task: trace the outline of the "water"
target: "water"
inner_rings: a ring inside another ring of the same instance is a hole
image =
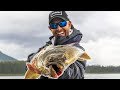
[[[24,76],[0,76],[0,79],[24,79]]]
[[[120,74],[85,74],[85,79],[120,79]],[[24,76],[0,76],[0,79],[24,79]]]
[[[85,78],[88,79],[120,79],[120,74],[85,74]]]

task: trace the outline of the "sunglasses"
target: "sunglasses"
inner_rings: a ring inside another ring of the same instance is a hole
[[[54,24],[52,23],[50,24],[50,28],[55,29],[57,29],[59,24],[60,27],[64,27],[68,24],[67,23],[66,21],[61,21],[63,22],[55,23]]]

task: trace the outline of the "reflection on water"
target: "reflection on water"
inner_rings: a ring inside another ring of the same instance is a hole
[[[85,79],[120,79],[120,74],[85,74]],[[24,79],[24,76],[0,76],[0,79]]]

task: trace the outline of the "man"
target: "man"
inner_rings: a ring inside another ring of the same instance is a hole
[[[49,28],[51,31],[53,35],[53,37],[52,35],[49,39],[51,40],[47,42],[45,46],[47,45],[50,44],[59,45],[63,45],[68,44],[75,43],[75,46],[78,47],[82,48],[79,44],[81,40],[82,36],[82,33],[78,30],[76,30],[72,24],[72,23],[69,19],[67,13],[64,11],[52,11],[49,15]],[[86,65],[86,61],[78,61],[77,59],[77,61],[68,67],[63,74],[63,75],[58,78],[59,79],[84,79],[84,74]],[[35,53],[32,54],[28,56],[28,61],[30,61],[35,54]],[[42,76],[41,75],[40,79],[49,79],[49,78]],[[38,51],[38,53],[41,49],[41,48]],[[44,47],[44,46],[42,47],[43,49]],[[84,51],[84,48],[83,49]]]

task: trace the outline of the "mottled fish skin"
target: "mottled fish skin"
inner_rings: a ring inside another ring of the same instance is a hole
[[[28,69],[25,74],[25,79],[36,79],[40,77],[41,75],[46,76],[50,78],[56,79],[60,77],[64,72],[67,68],[68,67],[77,60],[83,61],[85,60],[89,60],[91,59],[86,52],[79,48],[72,45],[60,45],[56,46],[52,45],[48,45],[50,46],[47,46],[40,51],[40,52],[35,55],[29,64],[34,67],[32,68],[36,70],[30,70],[29,66]],[[37,73],[38,72],[40,73]]]

